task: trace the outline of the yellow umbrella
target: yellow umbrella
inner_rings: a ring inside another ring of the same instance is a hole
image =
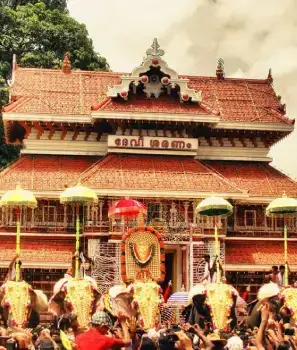
[[[88,188],[89,187],[84,186],[79,183],[75,187],[67,188],[60,196],[60,202],[63,204],[76,204],[76,259],[75,274],[75,278],[78,278],[79,274],[79,258],[80,236],[80,228],[79,211],[79,207],[82,203],[83,205],[97,203],[98,199],[96,194],[93,190]]]
[[[10,190],[5,193],[2,197],[0,201],[0,207],[12,207],[16,208],[17,216],[17,224],[16,247],[16,252],[19,257],[20,251],[20,238],[21,234],[20,230],[21,224],[21,219],[20,215],[21,207],[28,207],[33,209],[37,207],[37,201],[32,192],[22,189],[18,184],[15,190]],[[17,258],[16,265],[16,282],[18,282],[20,277],[19,258]]]
[[[287,226],[285,220],[287,215],[293,214],[297,214],[297,200],[293,198],[288,198],[286,194],[284,193],[282,197],[276,199],[271,202],[266,209],[266,215],[270,217],[277,216],[282,216],[284,219],[284,248],[285,270],[285,285],[288,285],[288,275],[287,252]]]
[[[196,210],[200,215],[205,216],[214,216],[212,217],[221,216],[226,216],[232,214],[233,208],[231,204],[223,198],[211,196],[211,197],[207,198],[203,200],[197,205]],[[216,265],[217,263],[217,279],[220,283],[221,279],[221,276],[218,258],[220,254],[219,243],[218,233],[216,219],[215,221],[214,229],[215,241],[215,251],[217,258]]]

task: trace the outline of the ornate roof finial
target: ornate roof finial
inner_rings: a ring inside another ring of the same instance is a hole
[[[163,51],[165,50],[160,49],[159,50],[160,46],[158,43],[157,37],[156,39],[155,37],[151,46],[151,48],[147,49],[147,51],[146,52],[148,56],[163,56],[165,52]]]
[[[70,53],[68,52],[66,52],[64,56],[62,67],[62,69],[63,73],[67,74],[71,73],[71,68]]]
[[[272,71],[272,69],[270,68],[268,73],[267,80],[270,84],[273,82]]]
[[[216,71],[216,75],[218,79],[224,79],[225,75],[224,68],[224,61],[221,57],[218,61],[218,63]]]

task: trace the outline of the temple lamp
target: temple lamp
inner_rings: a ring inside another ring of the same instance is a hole
[[[60,196],[60,203],[66,205],[74,205],[76,209],[76,251],[75,274],[75,278],[78,279],[79,277],[79,259],[80,237],[80,224],[79,211],[80,205],[88,205],[97,203],[98,199],[96,193],[92,190],[87,187],[82,185],[79,182],[77,185],[66,189]]]
[[[21,228],[21,209],[25,207],[33,209],[37,207],[37,201],[32,192],[22,189],[20,185],[17,185],[15,190],[10,190],[5,193],[2,197],[0,201],[0,207],[10,207],[16,209],[17,222],[16,245],[16,252],[17,256],[16,265],[16,282],[19,282],[20,278],[20,274],[19,257],[21,249],[20,250]]]
[[[285,286],[287,286],[289,282],[288,277],[287,244],[287,228],[286,219],[288,215],[296,214],[297,212],[297,200],[293,198],[290,198],[284,193],[282,197],[276,199],[271,202],[266,209],[266,216],[271,217],[283,217],[284,221],[284,248],[285,270]]]
[[[207,198],[203,200],[198,204],[196,208],[196,212],[202,216],[208,216],[214,218],[214,227],[215,249],[215,253],[217,257],[216,263],[217,269],[217,280],[220,284],[221,280],[221,275],[219,263],[218,259],[219,259],[220,254],[219,241],[217,224],[216,217],[221,216],[227,216],[232,214],[233,208],[231,204],[223,198],[211,196],[212,197]]]

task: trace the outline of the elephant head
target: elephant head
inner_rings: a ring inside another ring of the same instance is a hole
[[[54,293],[50,301],[50,311],[57,316],[61,316],[66,313],[74,312],[78,317],[78,322],[81,327],[87,326],[90,320],[91,315],[96,311],[98,301],[100,297],[100,294],[95,280],[87,276],[84,278],[73,278],[70,276],[64,276],[66,277],[57,282],[54,288]]]
[[[34,290],[27,282],[23,281],[19,282],[13,281],[7,281],[1,288],[1,293],[2,299],[1,304],[4,309],[4,314],[7,322],[10,326],[14,326],[22,328],[27,326],[32,327],[36,326],[39,322],[39,316],[38,316],[40,312],[46,312],[48,309],[48,301],[46,295],[42,291],[38,290]],[[35,320],[34,322],[33,316],[35,316]]]

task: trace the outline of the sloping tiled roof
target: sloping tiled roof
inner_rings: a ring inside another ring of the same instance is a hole
[[[59,70],[24,68],[17,68],[11,93],[13,103],[3,108],[5,112],[40,114],[75,115],[87,115],[91,113],[91,108],[106,98],[107,86],[112,86],[120,83],[123,73],[80,71],[73,71],[68,75]],[[219,112],[222,120],[254,122],[293,123],[293,120],[288,119],[281,111],[281,105],[273,89],[268,80],[233,79],[229,78],[222,80],[211,77],[182,76],[182,78],[188,78],[190,87],[202,92],[202,103],[211,111]],[[161,103],[141,100],[143,102],[137,102],[133,105],[128,103],[114,102],[104,107],[111,110],[135,112],[139,110],[143,112],[180,113],[187,109],[192,113],[201,114],[203,109],[199,106],[185,107],[173,102],[168,108],[168,102]]]
[[[54,263],[70,263],[72,258],[73,252],[73,244],[67,244],[60,241],[46,241],[39,239],[30,242],[22,240],[21,249],[21,253],[20,258],[23,263],[29,262]],[[14,258],[15,254],[15,241],[7,241],[7,239],[0,239],[0,261],[10,261]]]
[[[242,193],[238,188],[200,163],[200,162],[188,157],[169,156],[129,155],[109,155],[102,160],[98,162],[83,174],[81,181],[86,185],[92,188],[97,189],[147,190],[172,191],[214,192],[221,193]]]
[[[124,100],[120,101],[109,98],[107,98],[102,102],[96,106],[91,109],[96,110],[114,112],[131,112],[129,113],[141,112],[177,114],[189,114],[200,115],[213,114],[218,115],[220,112],[213,110],[209,107],[202,104],[199,106],[195,104],[185,104],[171,98],[161,96],[157,99],[148,99],[144,97],[140,98],[132,98],[127,101]]]
[[[279,171],[265,163],[254,163],[231,161],[206,161],[200,162],[189,157],[146,155],[121,155],[109,155],[96,162],[96,158],[89,158],[65,156],[29,155],[24,156],[0,173],[0,190],[4,191],[14,188],[18,182],[25,189],[45,191],[53,191],[64,190],[66,186],[71,186],[77,183],[79,179],[88,186],[95,189],[142,190],[210,192],[225,193],[247,193],[251,197],[280,197],[285,191],[288,196],[297,197],[297,183]]]
[[[19,183],[24,189],[35,190],[48,190],[52,191],[57,190],[64,190],[66,185],[69,186],[75,185],[78,181],[81,173],[94,163],[93,159],[62,156],[35,156],[27,155],[22,157],[10,166],[0,173],[0,191],[12,189]]]
[[[79,71],[72,71],[71,74],[66,74],[59,70],[24,68],[18,68],[15,72],[15,77],[13,86],[11,90],[12,99],[17,99],[14,103],[4,107],[4,111],[22,113],[47,114],[70,115],[87,115],[91,113],[91,107],[100,101],[106,94],[108,85],[113,85],[121,83],[121,73]]]
[[[297,182],[287,176],[266,163],[231,161],[204,161],[203,163],[219,173],[222,176],[229,180],[235,185],[239,187],[243,190],[247,190],[250,196],[276,197],[281,196],[285,191],[288,196],[297,197]]]
[[[226,251],[225,260],[226,264],[233,264],[256,265],[278,265],[284,263],[284,250],[282,242],[277,242],[259,241],[244,243],[246,242],[236,242],[226,242]],[[288,242],[288,263],[292,265],[297,265],[297,242]]]

